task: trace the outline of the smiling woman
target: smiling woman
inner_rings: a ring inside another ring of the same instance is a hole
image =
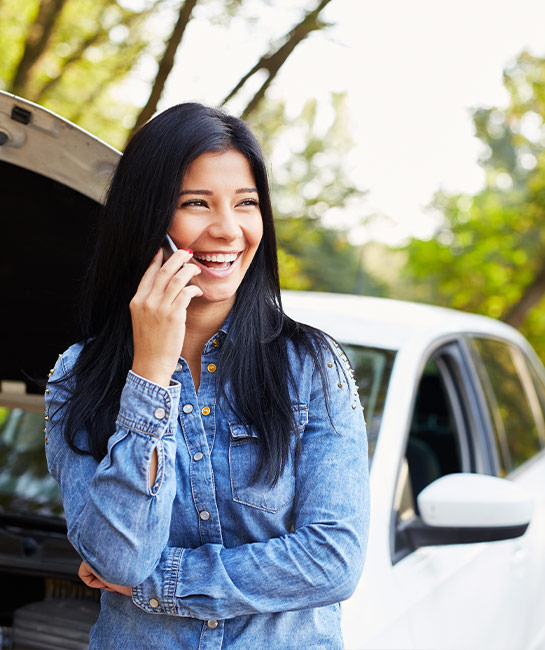
[[[246,157],[234,149],[222,153],[210,152],[203,154],[193,161],[184,176],[179,204],[175,212],[169,233],[179,248],[191,248],[194,252],[192,262],[204,271],[192,282],[203,290],[203,296],[193,301],[193,305],[208,301],[226,301],[228,308],[232,307],[237,290],[253,259],[262,237],[263,227],[257,191],[252,170]]]
[[[90,648],[104,650],[163,648],[342,648],[339,602],[352,595],[362,571],[369,523],[367,445],[364,421],[352,373],[339,345],[321,331],[291,320],[284,312],[280,297],[273,218],[265,166],[258,143],[244,122],[199,104],[180,104],[157,116],[135,135],[118,165],[98,227],[96,247],[82,295],[82,339],[58,359],[46,390],[46,450],[49,469],[60,486],[71,541],[82,559],[80,576],[88,586],[103,590],[100,616],[91,633]],[[177,248],[168,258],[162,250],[168,235]]]

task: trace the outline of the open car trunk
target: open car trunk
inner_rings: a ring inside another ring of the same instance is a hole
[[[76,308],[80,284],[88,262],[98,210],[119,156],[118,152],[88,133],[43,108],[9,94],[0,91],[0,167],[1,225],[0,286],[1,295],[0,344],[0,578],[5,588],[0,591],[0,647],[49,648],[86,648],[73,634],[70,643],[54,633],[50,640],[51,625],[56,619],[51,610],[71,594],[86,599],[86,593],[74,583],[79,560],[66,538],[62,507],[56,485],[47,472],[44,453],[43,393],[48,372],[61,352],[78,339]],[[46,613],[26,608],[34,601],[43,601],[49,609]],[[45,621],[47,630],[36,631],[32,627],[39,620]],[[69,618],[78,618],[68,604]]]

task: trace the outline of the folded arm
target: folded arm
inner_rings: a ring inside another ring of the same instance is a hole
[[[132,586],[144,580],[154,569],[168,540],[171,510],[176,488],[174,460],[176,452],[175,436],[180,386],[164,388],[130,372],[123,392],[115,430],[109,440],[107,456],[99,463],[90,455],[78,454],[70,449],[64,437],[63,417],[70,392],[67,382],[50,382],[46,393],[47,435],[46,453],[50,472],[59,484],[66,516],[69,540],[94,573],[110,583]],[[75,351],[72,347],[57,361],[51,380],[63,379],[74,360]],[[81,431],[75,439],[79,447],[87,448],[87,431]],[[157,470],[154,482],[150,482],[150,471],[156,453]]]

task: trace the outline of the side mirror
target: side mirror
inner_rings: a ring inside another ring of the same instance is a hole
[[[404,526],[403,534],[413,548],[423,546],[497,541],[519,537],[525,533],[530,523],[533,510],[533,501],[519,485],[508,480],[486,475],[463,473],[445,475],[429,484],[417,497],[421,519],[414,518]]]

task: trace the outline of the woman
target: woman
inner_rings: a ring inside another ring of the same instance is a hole
[[[99,224],[97,245],[83,292],[83,342],[72,346],[58,359],[46,391],[46,450],[49,468],[61,488],[70,540],[83,560],[80,575],[88,585],[102,588],[101,613],[91,633],[91,649],[189,648],[257,649],[342,648],[339,602],[352,594],[362,572],[368,526],[368,484],[365,428],[354,382],[341,349],[321,332],[290,320],[281,309],[274,229],[265,165],[255,137],[242,121],[198,104],[181,104],[155,117],[134,136],[119,163]],[[163,246],[167,232],[179,250],[168,258]]]

